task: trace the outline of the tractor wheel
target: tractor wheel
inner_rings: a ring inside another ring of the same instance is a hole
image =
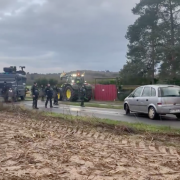
[[[62,92],[58,92],[58,100],[61,101],[62,101],[63,97]]]
[[[92,96],[92,90],[87,90],[86,88],[86,98],[84,100],[85,102],[89,102],[91,100]]]
[[[71,86],[67,86],[65,89],[65,96],[67,101],[73,101],[76,97],[75,98],[75,93]]]

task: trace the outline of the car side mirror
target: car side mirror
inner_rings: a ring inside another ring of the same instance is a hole
[[[132,95],[133,99],[135,97],[133,93]]]

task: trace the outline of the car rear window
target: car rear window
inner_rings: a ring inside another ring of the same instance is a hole
[[[180,88],[178,87],[161,87],[160,90],[160,96],[163,97],[180,97]]]

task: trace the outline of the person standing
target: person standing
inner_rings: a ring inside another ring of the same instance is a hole
[[[45,107],[46,109],[49,101],[50,101],[50,108],[53,108],[52,104],[53,90],[50,85],[51,84],[48,84],[45,90],[46,98]]]
[[[54,91],[54,105],[58,105],[58,88],[56,84],[53,89]]]
[[[44,101],[45,93],[45,89],[43,85],[41,85],[41,101]]]
[[[82,107],[86,107],[84,105],[84,101],[86,94],[86,90],[84,86],[84,84],[80,89],[80,94],[81,102],[80,106]]]
[[[5,102],[7,102],[8,98],[8,87],[6,81],[4,81],[4,86],[3,84],[2,92],[4,99]]]
[[[34,84],[31,89],[31,91],[33,98],[33,105],[32,105],[34,109],[39,109],[37,106],[37,104],[39,93],[38,87],[36,82],[34,82]]]

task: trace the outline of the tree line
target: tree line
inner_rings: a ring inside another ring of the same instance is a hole
[[[129,42],[128,44],[127,61],[123,68],[120,71],[120,77],[123,84],[147,84],[151,83],[152,84],[162,82],[173,83],[180,84],[180,0],[142,0],[132,9],[132,13],[137,16],[137,20],[133,24],[129,26],[125,37]]]
[[[40,79],[36,79],[38,80],[36,81],[39,87],[42,85],[45,87],[48,83],[52,86],[57,85],[58,85],[58,81],[56,79],[52,79],[51,77],[51,79],[43,78],[38,78]]]

